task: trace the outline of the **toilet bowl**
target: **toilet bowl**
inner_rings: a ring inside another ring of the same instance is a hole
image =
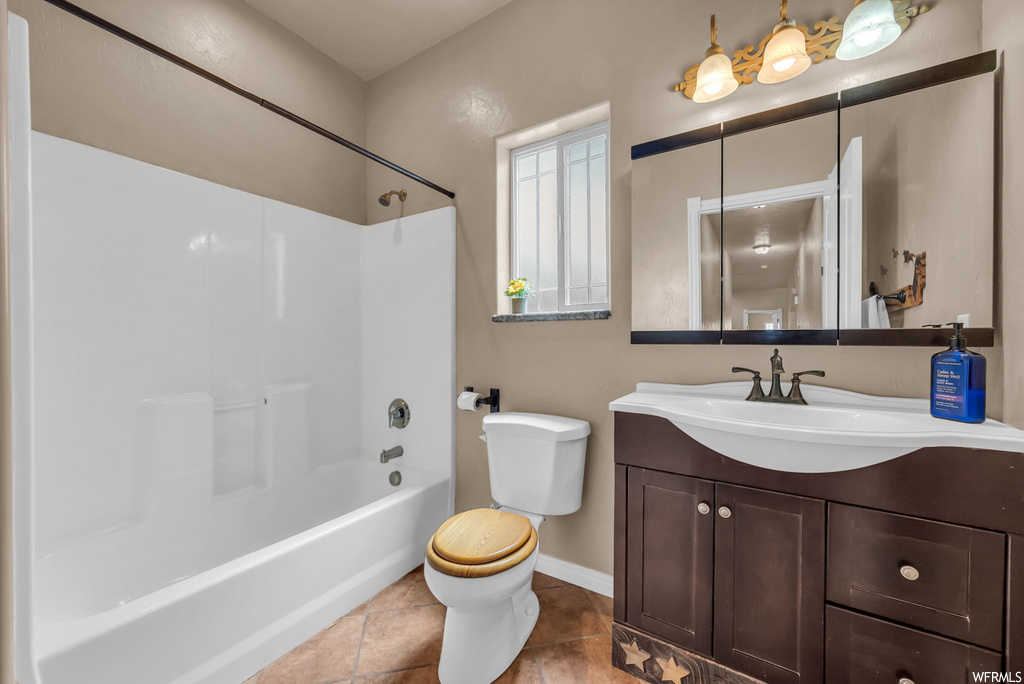
[[[539,553],[539,529],[546,516],[574,513],[580,507],[586,443],[590,430],[589,423],[575,419],[527,413],[497,413],[484,417],[492,496],[501,503],[497,508],[472,510],[455,515],[440,526],[427,544],[424,574],[429,589],[447,609],[438,675],[441,684],[490,684],[504,672],[520,653],[539,617],[539,602],[531,587]]]

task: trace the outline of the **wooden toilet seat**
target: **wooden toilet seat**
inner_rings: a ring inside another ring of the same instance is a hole
[[[456,515],[444,522],[432,536],[426,547],[427,560],[433,568],[444,574],[459,577],[475,578],[491,576],[512,568],[524,561],[533,553],[537,544],[537,533],[528,519],[520,515],[493,509],[474,509]]]

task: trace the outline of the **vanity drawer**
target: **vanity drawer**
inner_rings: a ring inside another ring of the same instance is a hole
[[[994,649],[1001,650],[1004,585],[1005,535],[997,533],[837,504],[830,504],[826,598],[830,601]]]
[[[826,680],[828,684],[963,684],[976,681],[971,673],[1003,671],[1001,655],[985,649],[847,611],[833,606],[828,606],[826,612]]]

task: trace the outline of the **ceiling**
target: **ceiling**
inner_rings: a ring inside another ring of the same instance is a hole
[[[244,0],[250,5],[302,38],[365,80],[370,80],[420,53],[506,4],[508,0],[324,0]]]
[[[733,291],[787,287],[795,269],[800,246],[809,222],[815,199],[809,199],[768,205],[761,208],[750,208],[728,211],[725,216],[726,224],[724,247],[730,257]],[[762,256],[753,251],[755,237],[762,233],[767,234],[771,245],[770,251]],[[713,226],[718,230],[719,214],[711,214],[709,218]]]

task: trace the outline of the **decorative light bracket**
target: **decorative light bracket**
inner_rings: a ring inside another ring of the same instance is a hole
[[[806,26],[797,24],[797,28],[804,34],[806,41],[806,50],[813,64],[818,64],[829,58],[834,58],[843,35],[843,25],[839,23],[839,18],[834,16],[829,19],[816,22],[812,33]],[[773,35],[770,31],[757,47],[750,45],[734,52],[732,63],[734,73],[740,85],[751,84],[762,67],[765,48]],[[910,24],[911,19],[929,11],[931,7],[926,4],[911,6],[911,0],[892,0],[896,22],[904,32]],[[683,81],[673,87],[673,92],[681,92],[688,98],[693,99],[696,86],[697,73],[701,63],[697,63],[685,71]]]

